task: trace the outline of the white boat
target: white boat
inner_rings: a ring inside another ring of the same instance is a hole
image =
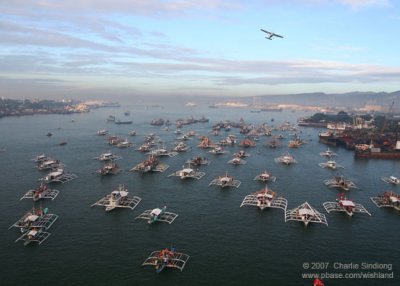
[[[275,158],[275,162],[280,163],[282,163],[286,165],[290,165],[296,163],[297,163],[297,162],[293,156],[288,153],[286,153],[281,156],[277,158]]]
[[[306,202],[301,205],[293,209],[289,210],[285,212],[285,222],[292,220],[297,221],[303,222],[306,227],[310,222],[317,223],[325,224],[327,227],[328,225],[325,215],[320,213],[315,209],[307,202]]]
[[[248,162],[239,157],[235,157],[227,162],[230,164],[237,165],[242,165],[247,163]]]
[[[335,170],[339,168],[344,168],[344,167],[338,164],[333,160],[330,160],[325,163],[319,163],[318,165],[322,168],[328,168],[334,170]]]
[[[143,219],[147,220],[149,224],[151,224],[155,222],[166,222],[170,224],[178,217],[178,214],[177,214],[170,212],[166,212],[166,206],[162,207],[164,208],[156,208],[151,210],[147,210],[137,217],[134,219]]]
[[[281,196],[277,196],[277,194],[271,190],[266,186],[265,188],[259,191],[246,196],[245,197],[240,206],[240,207],[248,205],[251,206],[256,206],[262,210],[266,208],[278,208],[284,210],[286,213],[287,204],[287,200]]]
[[[336,176],[336,177],[324,181],[324,184],[330,188],[338,188],[348,191],[353,188],[357,188],[356,184],[350,180],[346,179],[342,176]]]
[[[108,130],[104,129],[99,130],[97,131],[97,135],[102,136],[107,135],[108,134]]]
[[[325,156],[331,158],[332,156],[336,156],[337,154],[332,151],[328,148],[326,151],[320,153],[321,156]]]
[[[388,176],[390,177],[383,177],[381,178],[384,182],[396,185],[400,184],[400,179],[396,178],[398,177],[392,176]]]
[[[184,253],[176,252],[175,249],[169,249],[168,248],[161,250],[152,252],[142,265],[143,266],[155,266],[156,272],[159,273],[166,268],[178,268],[181,272],[184,268],[190,256]]]
[[[239,187],[241,183],[239,180],[235,180],[231,175],[230,177],[227,173],[223,176],[220,176],[210,182],[209,186],[214,185],[222,187],[220,188],[229,187],[233,187],[237,188]]]
[[[64,183],[74,179],[77,178],[77,175],[69,173],[65,173],[64,170],[65,169],[58,169],[56,170],[51,172],[39,180],[43,181],[47,183]]]
[[[225,154],[226,152],[223,148],[219,146],[216,146],[211,150],[208,152],[215,155]]]
[[[138,205],[141,200],[141,198],[136,196],[131,197],[133,198],[128,197],[129,193],[127,189],[124,185],[119,185],[118,189],[114,190],[109,194],[104,197],[92,205],[91,206],[91,207],[96,206],[104,206],[106,207],[105,211],[110,211],[116,208],[129,208],[132,210]]]
[[[103,153],[99,155],[100,156],[93,158],[100,161],[113,161],[121,159],[121,157],[111,152],[106,152],[108,153]]]
[[[193,178],[199,180],[206,174],[204,172],[196,171],[190,167],[190,164],[189,167],[183,168],[183,169],[169,175],[168,177],[172,176],[176,176],[182,178],[180,179]]]
[[[399,211],[400,211],[400,194],[390,191],[387,191],[383,193],[383,194],[376,197],[371,197],[372,202],[378,207],[380,208],[382,207],[386,207],[393,208]]]
[[[272,174],[268,172],[265,169],[265,171],[255,177],[254,180],[260,181],[263,182],[275,182],[276,178],[275,176],[272,176]]]
[[[345,195],[343,193],[336,202],[328,202],[322,203],[325,209],[329,214],[332,210],[333,211],[345,212],[347,215],[351,216],[355,213],[363,213],[367,214],[371,216],[371,214],[367,211],[363,205],[355,203],[351,200],[347,199]]]
[[[59,193],[59,191],[57,190],[52,189],[48,188],[48,186],[44,184],[41,184],[39,187],[33,190],[29,190],[20,200],[25,199],[33,199],[33,201],[37,201],[41,199],[49,199],[54,200],[57,196]]]

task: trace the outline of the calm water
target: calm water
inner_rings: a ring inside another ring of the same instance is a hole
[[[236,167],[226,163],[240,147],[226,147],[231,152],[217,158],[196,147],[199,141],[195,138],[187,142],[194,148],[188,153],[184,153],[172,158],[161,158],[170,167],[165,173],[141,174],[126,171],[147,157],[134,149],[119,149],[109,146],[103,137],[94,135],[97,130],[105,128],[112,134],[124,136],[134,128],[139,134],[129,139],[139,146],[147,133],[156,132],[169,147],[175,140],[176,134],[148,125],[152,119],[160,117],[172,120],[191,115],[197,118],[203,114],[210,119],[210,123],[185,126],[182,131],[194,130],[201,135],[207,135],[214,123],[221,120],[237,121],[242,117],[248,122],[256,124],[267,122],[274,116],[276,125],[287,119],[293,122],[303,114],[290,112],[252,113],[244,109],[210,109],[205,106],[190,108],[180,105],[146,109],[144,105],[125,105],[120,108],[95,110],[87,114],[34,116],[0,119],[0,147],[7,150],[0,154],[0,185],[1,235],[0,285],[160,285],[300,285],[312,285],[312,279],[301,278],[304,262],[330,262],[327,272],[339,272],[332,269],[333,262],[360,264],[364,262],[393,264],[394,279],[326,279],[326,285],[400,285],[399,256],[400,213],[390,209],[378,209],[368,198],[393,188],[379,179],[383,176],[393,175],[399,176],[400,161],[356,161],[348,150],[334,149],[338,154],[336,161],[345,167],[341,173],[355,181],[360,189],[351,191],[349,197],[362,204],[371,212],[372,216],[357,214],[351,218],[342,213],[326,214],[321,203],[335,200],[338,192],[325,187],[321,181],[333,177],[336,173],[319,167],[318,163],[326,161],[318,154],[327,148],[317,141],[318,129],[302,129],[302,138],[308,142],[302,148],[289,150],[299,163],[289,167],[275,163],[274,159],[286,151],[287,147],[274,150],[261,146],[270,137],[261,137],[257,147],[248,150],[251,154],[246,165]],[[19,199],[27,190],[37,186],[37,179],[45,174],[35,169],[30,159],[44,152],[61,160],[68,170],[78,175],[78,179],[56,186],[61,192],[54,201],[42,203],[53,213],[59,214],[59,218],[50,230],[52,234],[43,244],[24,247],[21,243],[14,243],[19,234],[17,229],[6,229],[32,207],[32,201]],[[284,222],[283,211],[276,209],[260,211],[251,207],[238,208],[245,195],[259,190],[263,185],[252,180],[256,175],[266,169],[270,170],[278,179],[269,187],[288,198],[288,209],[296,207],[305,201],[327,216],[329,227],[313,224],[306,228],[299,222]],[[191,256],[184,270],[169,270],[157,275],[153,268],[140,268],[141,264],[151,251],[172,245]],[[125,183],[131,193],[141,197],[142,201],[135,210],[117,210],[107,213],[101,207],[89,208],[92,204],[121,183]],[[207,174],[198,181],[184,181],[168,175],[181,168],[186,160],[198,154],[207,156],[213,162],[202,169]],[[124,158],[117,162],[125,171],[117,176],[102,178],[93,172],[103,164],[91,158],[111,149]],[[145,210],[166,205],[170,211],[180,214],[174,223],[149,225],[144,220],[134,221],[135,217]],[[210,181],[227,171],[243,183],[238,189],[224,190],[208,186]],[[105,122],[110,113],[124,120],[124,110],[131,110],[132,125],[116,125]],[[222,131],[220,136],[210,138],[215,141],[225,138],[228,132]],[[64,138],[69,142],[66,146],[57,146]],[[228,133],[239,134],[236,128]],[[54,136],[47,138],[47,132],[52,132]],[[284,139],[285,147],[289,139]]]

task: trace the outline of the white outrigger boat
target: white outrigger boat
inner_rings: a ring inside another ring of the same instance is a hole
[[[298,163],[297,162],[294,157],[287,152],[288,153],[286,153],[279,157],[275,158],[275,162],[278,163],[282,163],[286,165],[290,165],[296,163]]]
[[[145,143],[138,147],[136,150],[142,152],[150,152],[152,149],[154,145],[153,144],[149,142],[145,142]]]
[[[121,172],[122,171],[118,165],[112,161],[108,162],[110,163],[107,163],[101,168],[97,170],[96,169],[96,174],[97,173],[103,176],[106,175],[115,175]]]
[[[211,162],[204,157],[198,156],[197,156],[185,162],[188,164],[196,166],[205,165],[207,165]]]
[[[58,190],[51,189],[45,184],[41,183],[41,184],[38,188],[31,190],[30,190],[19,200],[26,199],[33,199],[33,201],[37,201],[41,199],[49,199],[53,200],[58,196],[59,192]]]
[[[227,162],[230,164],[237,165],[243,165],[247,163],[247,161],[242,159],[243,158],[237,157],[235,157]]]
[[[113,161],[121,159],[122,157],[115,154],[111,152],[106,152],[108,153],[103,153],[97,157],[93,158],[94,159],[101,161]]]
[[[40,164],[40,163],[45,161],[48,160],[52,159],[52,158],[44,154],[40,154],[42,155],[39,155],[32,159],[31,160],[38,164]]]
[[[270,173],[265,170],[265,171],[255,177],[254,180],[264,182],[274,182],[276,181],[276,177],[274,175],[273,177],[271,173]]]
[[[178,152],[186,152],[190,150],[192,148],[190,147],[183,142],[179,142],[173,149],[173,151]]]
[[[166,268],[176,268],[182,271],[186,264],[190,256],[184,253],[176,252],[175,249],[169,249],[168,248],[161,250],[152,252],[142,265],[143,266],[155,266],[156,272],[159,273]]]
[[[96,206],[104,206],[106,207],[105,211],[110,211],[116,208],[129,208],[132,210],[138,205],[141,200],[141,198],[136,196],[131,197],[133,198],[128,197],[129,193],[124,185],[119,185],[118,189],[114,190],[109,194],[104,197],[92,205],[91,206],[91,207]]]
[[[15,242],[22,241],[24,242],[24,246],[26,246],[31,243],[34,242],[35,242],[39,245],[45,241],[51,234],[51,233],[43,231],[42,229],[31,229],[22,234]]]
[[[325,156],[329,158],[334,157],[332,156],[337,156],[337,154],[332,151],[328,148],[326,151],[322,152],[320,152],[320,156]]]
[[[312,208],[308,202],[306,202],[301,205],[293,209],[289,210],[285,212],[285,222],[290,221],[290,220],[303,222],[306,227],[310,222],[317,223],[325,224],[327,227],[328,225],[325,215],[318,212],[316,209]]]
[[[206,174],[204,172],[196,171],[190,167],[190,163],[189,166],[185,168],[184,166],[183,169],[169,175],[168,177],[175,176],[182,178],[180,179],[193,178],[199,180]]]
[[[356,184],[350,180],[346,179],[342,176],[337,176],[332,179],[325,180],[324,183],[327,187],[332,188],[338,188],[348,191],[353,188],[357,188]]]
[[[63,164],[58,160],[56,160],[51,158],[47,158],[47,159],[38,163],[37,168],[37,169],[42,171],[43,170],[52,170],[62,168],[66,166]]]
[[[333,160],[330,160],[325,163],[319,163],[318,165],[322,168],[326,168],[330,169],[335,170],[339,168],[345,168],[342,165],[338,164]]]
[[[323,203],[325,210],[329,213],[332,211],[337,211],[344,212],[348,215],[352,217],[354,213],[365,213],[371,216],[371,214],[367,211],[363,205],[355,203],[352,201],[347,199],[345,195],[341,194],[336,202],[327,202]]]
[[[178,217],[178,214],[177,214],[170,212],[166,212],[166,207],[165,205],[162,209],[158,208],[153,209],[144,211],[141,215],[138,216],[134,219],[144,219],[148,221],[148,224],[151,224],[155,222],[166,222],[170,224]]]
[[[104,129],[99,130],[97,131],[97,135],[102,136],[107,135],[108,134],[108,130]]]
[[[278,208],[284,210],[286,213],[287,205],[287,200],[284,198],[280,196],[278,197],[276,193],[271,190],[266,186],[265,187],[265,188],[259,191],[246,196],[245,197],[240,206],[240,207],[248,205],[252,206],[256,206],[260,209],[262,210],[266,208]]]
[[[219,155],[227,153],[227,151],[226,151],[220,146],[216,146],[211,150],[208,152],[215,155]]]
[[[400,194],[398,194],[392,191],[387,191],[383,193],[383,194],[376,197],[372,197],[370,198],[375,205],[380,208],[383,207],[387,207],[396,209],[396,210],[400,211]]]
[[[64,169],[58,169],[56,170],[51,172],[42,178],[38,180],[43,181],[46,183],[65,183],[72,180],[77,178],[78,176],[74,174],[70,173],[66,173],[65,174]]]
[[[128,148],[133,146],[133,143],[128,141],[129,140],[125,139],[115,145],[119,148]]]
[[[250,154],[243,150],[238,151],[240,152],[234,153],[235,158],[236,157],[242,158],[249,157],[250,157]]]
[[[384,182],[396,185],[400,184],[400,179],[394,176],[389,176],[391,177],[383,177],[381,178]]]
[[[47,208],[43,209],[39,208],[34,208],[29,211],[22,217],[16,222],[8,228],[10,229],[14,227],[20,229],[21,233],[25,233],[29,230],[34,228],[38,229],[42,229],[48,230],[58,218],[58,215],[54,214],[49,214]]]
[[[220,176],[210,182],[209,186],[214,185],[222,187],[220,188],[229,187],[233,187],[237,188],[240,186],[241,182],[242,181],[236,180],[231,176],[228,175],[226,171],[226,173],[224,176]]]
[[[166,149],[162,147],[160,147],[160,148],[152,150],[145,154],[148,154],[146,155],[160,156],[164,156],[173,157],[179,154],[175,151],[169,151]]]

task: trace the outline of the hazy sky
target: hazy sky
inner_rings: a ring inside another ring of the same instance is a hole
[[[8,97],[40,96],[45,97],[74,96],[103,94],[160,95],[222,95],[226,96],[297,93],[304,92],[394,91],[400,89],[400,1],[394,0],[276,0],[248,1],[208,0],[197,1],[179,0],[70,0],[66,1],[40,0],[0,0],[0,81],[1,95]],[[266,40],[261,28],[283,35],[283,39]]]

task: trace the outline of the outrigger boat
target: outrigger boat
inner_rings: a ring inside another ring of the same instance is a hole
[[[128,141],[126,138],[125,140],[124,140],[120,142],[116,145],[119,148],[128,148],[133,146],[133,143]]]
[[[260,181],[263,182],[275,182],[276,178],[274,175],[273,177],[271,173],[270,173],[265,170],[265,171],[255,177],[254,180]]]
[[[346,179],[342,176],[337,176],[332,179],[326,180],[325,179],[324,184],[330,188],[338,188],[348,191],[353,188],[357,188],[356,184],[354,183],[350,180]]]
[[[22,241],[24,242],[24,246],[26,246],[31,243],[34,242],[38,243],[38,245],[39,245],[47,239],[51,234],[51,233],[43,231],[42,229],[34,229],[36,228],[27,231],[18,238],[15,242]]]
[[[179,142],[173,149],[173,151],[180,152],[186,152],[190,150],[191,148],[188,146],[183,142]]]
[[[219,155],[227,153],[223,148],[219,146],[216,146],[211,150],[208,152],[215,155]]]
[[[149,155],[153,155],[158,157],[159,156],[164,156],[173,157],[179,154],[175,151],[169,151],[166,149],[162,147],[160,147],[160,148],[152,150],[145,154]]]
[[[147,152],[151,151],[151,150],[153,146],[151,143],[147,142],[143,144],[137,149],[135,150],[142,152]]]
[[[33,201],[37,201],[41,199],[49,199],[54,200],[57,196],[59,193],[59,191],[57,190],[49,189],[47,185],[42,183],[41,184],[38,188],[37,188],[33,190],[29,190],[20,200],[25,199],[33,199]]]
[[[162,209],[158,208],[153,209],[144,211],[142,214],[135,218],[135,220],[138,219],[143,219],[147,220],[148,224],[151,224],[155,222],[166,222],[170,224],[178,217],[178,214],[177,214],[170,212],[166,212],[166,207],[165,205]]]
[[[97,131],[97,135],[102,136],[107,135],[108,134],[108,130],[104,129],[99,130]]]
[[[52,170],[62,168],[66,166],[60,162],[59,160],[55,160],[55,159],[48,158],[48,159],[43,161],[39,163],[38,164],[37,169],[40,170]]]
[[[235,138],[237,138],[233,135],[229,135],[228,137],[219,141],[219,145],[224,146],[234,146],[237,142]]]
[[[105,211],[110,211],[114,209],[115,208],[129,208],[132,210],[138,205],[142,198],[135,196],[131,198],[130,199],[128,195],[129,193],[127,189],[124,185],[119,185],[118,189],[114,190],[109,194],[104,197],[92,205],[91,206],[91,207],[96,206],[104,206],[106,207]]]
[[[398,179],[398,178],[394,176],[389,176],[391,177],[383,177],[381,178],[384,182],[389,183],[396,185],[400,184],[400,179]]]
[[[187,161],[186,163],[196,166],[204,165],[208,165],[209,163],[209,161],[204,157],[199,156],[195,157]]]
[[[166,268],[176,268],[182,271],[186,264],[190,256],[184,253],[175,252],[175,248],[167,248],[162,250],[152,252],[142,265],[143,266],[155,266],[156,272],[159,273]]]
[[[328,224],[325,215],[320,213],[315,209],[310,206],[308,202],[306,202],[301,205],[293,209],[289,210],[285,212],[285,222],[292,220],[297,221],[303,222],[306,227],[310,222],[326,224],[324,225],[328,226]]]
[[[249,147],[255,147],[256,145],[256,144],[253,140],[247,139],[243,140],[243,141],[239,143],[239,145],[246,148]]]
[[[65,174],[64,169],[58,169],[56,170],[51,172],[42,178],[38,180],[43,181],[46,183],[65,183],[78,177],[77,175],[70,173],[66,173]]]
[[[96,169],[96,173],[100,174],[101,175],[115,175],[121,172],[121,170],[119,166],[115,163],[112,161],[108,163],[107,163],[101,168],[97,170]]]
[[[201,142],[199,143],[198,147],[201,148],[205,149],[210,148],[212,148],[216,146],[208,137],[203,137]]]
[[[372,197],[370,198],[375,205],[380,208],[383,207],[388,207],[393,208],[399,211],[400,211],[400,194],[390,191],[387,191],[383,193],[383,194],[376,197]]]
[[[25,233],[29,230],[34,228],[38,229],[42,229],[48,230],[58,218],[58,215],[54,214],[49,214],[47,208],[44,209],[40,208],[33,208],[32,210],[28,211],[25,215],[12,225],[8,228],[10,229],[14,227],[20,229],[21,233]]]
[[[45,161],[49,160],[53,159],[52,158],[44,154],[40,154],[42,155],[39,155],[32,159],[32,161],[33,161],[38,164],[39,164]]]
[[[140,163],[131,169],[129,170],[132,171],[139,171],[145,173],[153,171],[154,172],[163,172],[169,168],[169,166],[165,164],[159,162],[159,161],[155,155],[150,155],[146,160]]]
[[[252,206],[256,206],[260,209],[262,210],[266,208],[278,208],[284,210],[286,213],[287,205],[287,200],[284,198],[280,196],[278,197],[276,193],[271,190],[266,186],[265,187],[265,188],[259,191],[246,196],[245,197],[240,206],[240,207],[248,205]]]
[[[131,136],[136,136],[137,134],[135,130],[130,130],[132,131],[129,131],[128,135]]]
[[[117,155],[112,153],[113,152],[106,152],[108,153],[104,153],[97,157],[93,158],[94,159],[101,161],[113,161],[121,159],[121,157]]]
[[[338,211],[345,212],[345,213],[350,216],[354,216],[352,215],[357,212],[360,213],[365,213],[371,216],[371,214],[367,211],[363,205],[355,203],[352,201],[347,199],[345,195],[346,194],[340,194],[339,197],[336,202],[327,202],[323,203],[325,210],[329,213],[332,211]]]
[[[227,172],[226,173],[224,176],[220,176],[210,182],[209,186],[214,185],[220,186],[221,188],[228,187],[233,187],[237,188],[239,187],[241,183],[239,180],[235,180],[233,177],[228,175]]]
[[[206,174],[204,172],[196,171],[190,167],[190,163],[189,166],[187,168],[183,167],[183,169],[169,175],[168,177],[175,176],[182,178],[180,179],[193,178],[199,180]]]
[[[320,153],[321,156],[325,156],[331,158],[332,156],[336,156],[337,154],[333,152],[328,148],[326,151]]]
[[[238,151],[240,152],[234,153],[235,158],[236,157],[242,158],[249,157],[250,157],[250,154],[243,150]]]
[[[339,168],[345,168],[342,165],[338,164],[333,160],[330,160],[325,163],[319,163],[318,165],[322,168],[328,168],[334,170],[338,169]]]
[[[242,165],[247,163],[248,162],[244,160],[239,157],[235,157],[227,162],[230,164],[237,165]]]
[[[297,163],[297,162],[294,157],[287,152],[288,153],[286,153],[281,156],[277,158],[275,158],[275,162],[280,163],[282,163],[286,165],[290,165],[296,163]]]

